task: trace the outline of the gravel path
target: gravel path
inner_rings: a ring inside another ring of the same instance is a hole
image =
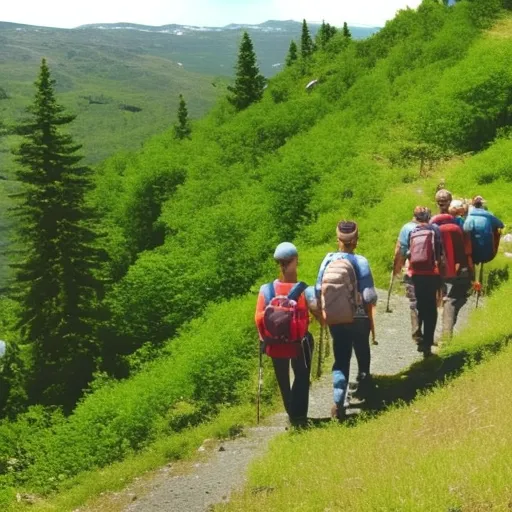
[[[260,427],[246,429],[246,436],[220,443],[214,443],[199,450],[205,452],[204,460],[196,462],[185,475],[178,464],[163,468],[144,490],[143,496],[139,498],[140,490],[132,496],[133,501],[122,510],[126,512],[186,511],[191,512],[204,512],[210,510],[213,505],[228,500],[231,492],[243,486],[246,479],[247,468],[251,461],[265,452],[269,441],[277,435],[286,431],[286,414],[280,413],[266,419]],[[408,302],[404,297],[393,295],[390,302],[391,313],[385,313],[387,293],[380,290],[376,319],[378,345],[372,347],[372,374],[395,374],[422,358],[410,337],[410,316]],[[309,418],[329,418],[332,401],[332,387],[330,371],[326,373],[315,383],[310,392]],[[467,318],[468,312],[474,307],[470,302],[461,313],[459,325],[463,325]],[[354,359],[351,368],[351,382],[355,377],[357,365]]]

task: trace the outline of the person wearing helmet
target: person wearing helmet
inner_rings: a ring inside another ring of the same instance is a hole
[[[272,360],[276,378],[287,414],[291,425],[300,426],[306,425],[309,399],[310,373],[314,340],[308,329],[309,320],[308,305],[315,297],[314,287],[307,288],[305,283],[299,282],[297,277],[298,257],[297,248],[292,243],[284,242],[275,247],[274,259],[279,266],[280,274],[278,279],[261,287],[258,298],[255,316],[255,320],[261,343],[261,348]],[[298,343],[273,343],[267,338],[268,334],[265,322],[265,314],[272,299],[278,297],[288,297],[296,290],[298,295],[294,297],[297,314],[300,318],[305,335]],[[294,374],[293,384],[290,383],[290,364]]]

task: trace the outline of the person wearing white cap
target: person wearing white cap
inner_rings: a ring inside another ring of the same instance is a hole
[[[255,316],[255,320],[261,343],[261,348],[272,360],[277,381],[279,386],[285,409],[288,414],[290,424],[298,426],[305,425],[307,421],[311,364],[314,341],[312,335],[308,331],[309,320],[308,303],[315,292],[304,283],[298,281],[297,270],[299,258],[297,248],[292,243],[284,242],[275,247],[274,258],[279,265],[280,273],[279,278],[262,286],[259,293]],[[300,338],[294,342],[276,342],[271,338],[268,328],[268,317],[269,307],[275,298],[285,300],[294,305],[295,310],[294,317],[301,332]],[[294,373],[293,385],[290,382],[290,364]]]

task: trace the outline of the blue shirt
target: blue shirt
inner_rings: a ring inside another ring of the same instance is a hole
[[[372,273],[367,259],[360,255],[352,254],[339,251],[334,253],[328,253],[325,257],[320,267],[315,287],[317,298],[320,298],[322,281],[325,270],[330,263],[337,260],[347,258],[352,265],[356,274],[358,285],[358,290],[361,295],[364,304],[376,304],[377,300],[377,294],[374,285]]]
[[[402,256],[407,257],[408,252],[409,248],[409,242],[410,236],[412,232],[418,225],[418,223],[414,221],[411,221],[403,226],[399,234],[398,240],[400,244],[400,252]]]

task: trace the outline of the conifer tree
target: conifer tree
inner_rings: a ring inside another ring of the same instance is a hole
[[[344,22],[342,32],[343,36],[348,39],[351,39],[352,37],[350,30],[349,30],[347,22]]]
[[[248,33],[244,32],[240,46],[236,68],[236,77],[234,86],[229,86],[228,91],[232,93],[228,99],[236,108],[239,112],[253,103],[259,101],[262,97],[265,84],[265,78],[259,73],[259,69],[257,65],[255,51],[254,53],[253,45]]]
[[[304,59],[308,58],[313,52],[313,42],[309,30],[307,23],[305,19],[303,19],[301,38],[301,57]]]
[[[324,48],[330,39],[335,35],[337,31],[335,27],[330,25],[330,24],[323,21],[319,30],[316,36],[316,43],[318,47]]]
[[[286,66],[290,66],[297,60],[298,56],[298,50],[296,42],[293,39],[290,44],[288,54],[286,58]]]
[[[95,325],[98,295],[101,291],[101,281],[94,275],[100,264],[100,252],[94,247],[98,237],[89,226],[93,216],[85,201],[85,193],[92,187],[91,170],[80,164],[82,157],[76,153],[82,147],[60,129],[73,121],[75,116],[66,114],[63,107],[57,103],[54,92],[54,81],[44,58],[37,81],[34,103],[27,109],[29,117],[16,128],[16,133],[24,138],[15,153],[20,166],[16,176],[24,186],[24,192],[16,211],[19,218],[19,241],[25,255],[13,266],[16,270],[14,292],[21,305],[19,322],[24,342],[32,348],[32,367],[29,380],[29,397],[32,402],[63,405],[68,409],[73,406],[90,380],[96,368],[99,349],[95,336]]]
[[[188,117],[188,111],[187,106],[182,94],[178,97],[180,98],[177,116],[178,120],[177,124],[174,127],[175,133],[175,137],[178,139],[190,138],[191,133],[191,129],[190,124]]]

